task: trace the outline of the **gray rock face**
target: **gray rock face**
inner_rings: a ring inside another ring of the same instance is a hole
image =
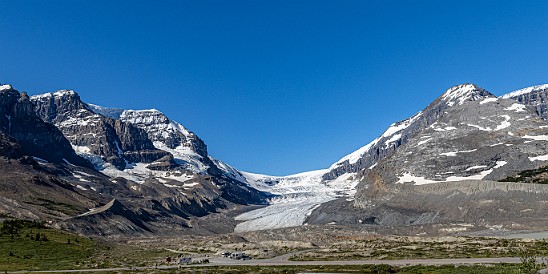
[[[313,224],[325,224],[330,223],[358,225],[363,224],[386,226],[402,226],[441,223],[462,223],[488,227],[495,224],[510,228],[515,226],[532,228],[548,224],[546,215],[548,196],[548,190],[545,185],[494,182],[511,176],[515,177],[520,171],[537,169],[548,165],[548,124],[546,120],[546,94],[548,86],[538,86],[514,92],[498,98],[474,85],[462,85],[451,88],[422,111],[407,120],[394,124],[381,136],[368,145],[344,158],[331,167],[331,172],[323,177],[329,179],[351,171],[360,181],[352,200],[340,199],[323,204],[310,215],[307,222]]]
[[[93,161],[98,171],[80,170],[78,166],[69,166],[74,170],[64,171],[62,175],[54,174],[70,182],[75,187],[74,191],[89,194],[90,198],[101,205],[106,204],[105,199],[117,199],[90,213],[58,223],[59,227],[68,228],[87,234],[128,234],[165,233],[191,226],[190,219],[207,215],[235,205],[264,204],[267,194],[256,190],[236,179],[227,171],[219,169],[218,165],[226,169],[230,167],[209,157],[205,143],[194,134],[156,110],[137,111],[105,108],[84,103],[75,92],[65,90],[32,97],[27,110],[38,113],[45,122],[36,117],[41,122],[48,125],[64,135],[77,153]],[[14,147],[10,153],[18,153]]]
[[[465,84],[452,87],[423,110],[412,117],[402,121],[392,124],[384,134],[366,146],[352,154],[342,159],[333,165],[329,172],[322,177],[326,180],[332,180],[346,173],[353,173],[370,167],[379,161],[391,155],[401,146],[405,144],[418,133],[425,129],[438,120],[444,113],[446,108],[456,105],[461,105],[469,101],[475,101],[496,96],[487,91],[472,84]]]
[[[480,101],[470,101],[446,109],[437,121],[417,134],[390,156],[380,161],[374,168],[362,170],[361,175],[365,178],[356,197],[355,205],[363,207],[371,203],[367,197],[376,197],[380,188],[396,184],[428,184],[451,181],[472,180],[499,180],[527,169],[535,169],[548,164],[548,123],[537,116],[534,109],[508,99],[487,98]]]
[[[548,121],[548,85],[539,85],[512,92],[508,94],[502,96],[502,98],[507,99],[512,99],[518,101],[523,104],[534,107],[539,115],[544,119]]]
[[[44,122],[35,114],[33,106],[25,92],[21,94],[10,86],[4,85],[0,92],[0,131],[14,138],[21,146],[26,155],[35,156],[53,162],[62,163],[66,160],[74,164],[85,166],[91,165],[87,161],[75,154],[70,144],[60,131],[52,125]]]
[[[350,202],[340,199],[327,203],[311,214],[306,223],[311,224],[327,224],[332,222],[349,225],[372,225],[393,227],[402,226],[434,224],[456,224],[457,231],[466,231],[466,227],[493,227],[498,226],[508,228],[533,229],[545,226],[548,222],[546,212],[548,201],[548,185],[512,183],[477,180],[471,181],[446,182],[416,186],[410,185],[386,186],[392,190],[392,195],[383,199],[376,199],[374,204],[359,208],[352,206]]]
[[[169,153],[155,148],[145,131],[128,123],[108,117],[97,114],[90,110],[87,104],[83,103],[75,92],[65,90],[31,97],[36,113],[45,121],[51,123],[61,130],[77,152],[87,153],[100,156],[105,161],[112,164],[120,169],[124,169],[128,162],[142,162],[149,163],[168,155]]]
[[[131,124],[146,131],[150,139],[154,142],[160,142],[166,145],[169,149],[174,149],[180,146],[187,147],[194,151],[199,155],[205,158],[207,157],[207,147],[205,143],[192,132],[189,131],[177,122],[171,120],[161,112],[156,110],[141,110],[137,111],[133,110],[122,111],[120,116],[120,120]]]

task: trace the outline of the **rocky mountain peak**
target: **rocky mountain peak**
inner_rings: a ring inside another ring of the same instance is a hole
[[[390,125],[386,131],[379,137],[367,145],[344,157],[330,167],[330,171],[322,177],[326,180],[332,180],[346,173],[354,173],[373,166],[380,160],[390,155],[398,148],[419,132],[425,129],[434,123],[444,115],[446,109],[456,106],[460,106],[467,102],[481,100],[487,98],[496,98],[493,94],[473,84],[467,83],[451,87],[439,97],[424,109],[408,119]]]
[[[463,84],[454,86],[448,89],[440,98],[443,102],[444,100],[449,107],[455,104],[461,105],[467,101],[474,101],[488,97],[495,97],[494,95],[487,91],[481,88],[474,84],[470,84],[466,83],[468,84]]]
[[[7,84],[0,84],[0,91],[2,90],[13,89],[11,85]]]
[[[33,99],[50,98],[50,99],[59,98],[63,98],[67,99],[72,98],[79,100],[80,96],[75,91],[71,90],[57,90],[59,91],[44,93],[45,94],[36,95],[32,96]]]
[[[170,119],[163,113],[155,109],[151,109],[147,110],[126,110],[121,113],[120,120],[134,125],[146,131],[150,139],[155,142],[156,146],[169,151],[171,149],[185,150],[188,148],[202,157],[207,158],[207,148],[204,142],[193,133],[177,122]]]
[[[22,92],[20,95],[20,97],[19,101],[28,101],[29,99],[29,97],[27,93],[26,92]]]
[[[45,121],[53,124],[62,131],[65,136],[71,143],[76,152],[89,159],[99,168],[105,163],[110,163],[120,170],[124,169],[129,162],[152,162],[169,154],[156,149],[148,138],[146,132],[128,123],[96,113],[89,105],[81,101],[80,96],[72,90],[61,90],[40,95],[32,96],[31,99],[35,112]]]

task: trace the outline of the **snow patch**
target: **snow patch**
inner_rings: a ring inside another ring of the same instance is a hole
[[[85,146],[81,146],[71,145],[74,151],[78,154],[88,154],[92,153],[89,151],[91,151],[89,147]]]
[[[495,131],[497,131],[511,126],[511,123],[509,122],[511,118],[509,115],[502,115],[499,117],[503,117],[505,120],[500,123],[495,129]]]
[[[422,116],[422,111],[416,114],[410,118],[400,122],[394,123],[379,137],[374,140],[365,146],[362,147],[348,155],[342,158],[331,166],[330,169],[333,169],[337,167],[347,161],[351,164],[355,163],[373,146],[377,144],[380,140],[384,138],[390,139],[384,143],[387,145],[402,137],[400,133],[398,137],[395,137],[395,134],[407,128]]]
[[[534,136],[530,135],[526,135],[521,138],[526,139],[530,139],[538,141],[548,141],[548,135],[538,135]]]
[[[487,166],[483,165],[475,165],[477,166],[473,166],[466,169],[466,171],[468,171],[476,169],[480,169],[487,168]]]
[[[512,110],[516,112],[524,112],[526,108],[526,106],[522,104],[516,103],[515,103],[511,106],[509,107],[504,109],[507,110],[512,111]]]
[[[84,187],[80,185],[76,185],[77,188],[81,190],[89,190]]]
[[[431,139],[432,141],[432,138],[430,138],[423,140],[419,141],[418,146],[428,143]]]
[[[397,141],[398,139],[399,141],[402,135],[400,134],[396,134],[394,135],[390,138],[390,139],[385,142],[385,147],[389,147],[390,144]]]
[[[480,102],[480,105],[491,102],[495,102],[499,99],[497,98],[487,98],[483,100]]]
[[[104,168],[101,172],[104,174],[114,178],[119,177],[139,183],[144,183],[147,179],[151,178],[162,179],[161,183],[168,183],[165,179],[174,180],[180,182],[185,182],[194,178],[194,175],[190,175],[188,174],[175,171],[161,171],[151,170],[145,167],[150,164],[144,163],[134,163],[128,164],[124,170],[119,170],[110,164],[104,164]]]
[[[410,173],[404,173],[401,175],[396,183],[402,184],[403,183],[413,183],[416,185],[428,184],[444,182],[462,181],[467,180],[481,180],[486,176],[493,172],[493,170],[502,167],[508,163],[505,161],[497,161],[494,167],[488,170],[484,170],[477,174],[469,176],[450,176],[445,179],[446,180],[440,181],[427,179],[424,177],[414,175]]]
[[[435,131],[439,131],[441,132],[455,130],[458,128],[450,126],[449,127],[441,128],[434,128]]]
[[[496,131],[501,130],[510,126],[511,126],[511,123],[509,122],[511,118],[509,115],[501,115],[500,117],[504,118],[504,121],[503,121],[493,129],[490,127],[483,127],[478,125],[468,124],[467,124],[468,126],[476,128],[482,131]]]
[[[528,157],[530,161],[548,161],[548,154],[546,155],[544,155],[532,157]]]
[[[447,156],[452,157],[457,156],[458,153],[468,153],[476,151],[478,149],[471,149],[473,150],[456,151],[441,153],[438,155],[443,156]]]

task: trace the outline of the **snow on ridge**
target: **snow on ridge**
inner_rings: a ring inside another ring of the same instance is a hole
[[[389,138],[385,142],[385,146],[387,146],[391,143],[401,138],[401,134],[397,134],[411,125],[423,115],[422,110],[413,116],[405,120],[395,123],[391,124],[387,130],[379,137],[374,140],[368,144],[349,154],[345,156],[333,164],[329,169],[334,169],[346,161],[350,164],[354,164],[371,148],[377,144],[380,140],[384,138]]]
[[[120,119],[121,114],[124,112],[124,109],[116,108],[112,108],[104,107],[93,104],[87,103],[88,108],[93,112],[100,115],[115,119]]]
[[[482,90],[474,84],[464,84],[460,85],[457,85],[450,88],[441,96],[441,99],[445,101],[448,106],[452,106],[456,103],[461,106],[465,101],[472,99],[473,100],[477,100],[480,98],[484,98],[484,96],[481,96],[478,92]]]
[[[192,133],[179,123],[168,118],[165,114],[158,110],[154,109],[149,109],[147,110],[125,110],[121,113],[120,118],[122,121],[131,123],[141,125],[145,127],[156,127],[160,130],[166,130],[180,132],[187,136]]]
[[[72,90],[59,90],[57,91],[53,93],[52,92],[53,96],[58,97],[62,97],[66,95],[74,95],[77,93]]]
[[[509,99],[515,97],[529,93],[539,90],[541,90],[548,89],[548,84],[540,84],[542,85],[538,85],[524,88],[519,90],[513,91],[504,95],[501,96],[501,98],[505,99]]]
[[[380,139],[380,137],[374,140],[368,144],[349,154],[345,156],[331,166],[330,168],[333,169],[340,165],[341,164],[346,161],[349,161],[350,164],[353,164],[357,162],[362,156],[364,154],[372,147],[377,144]]]
[[[204,174],[206,173],[209,167],[204,164],[202,160],[202,156],[199,155],[189,147],[181,145],[173,149],[170,148],[162,142],[158,141],[154,141],[153,144],[155,148],[171,153],[174,157],[175,161],[182,165],[187,169],[195,173]]]
[[[43,94],[34,95],[30,97],[33,101],[34,100],[45,98],[60,97],[76,95],[77,94],[75,91],[71,90],[57,90],[59,91],[45,93]]]
[[[4,85],[0,85],[0,91],[2,90],[13,89],[11,85],[7,84],[2,84]]]

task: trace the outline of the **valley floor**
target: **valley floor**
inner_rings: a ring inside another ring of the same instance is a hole
[[[424,267],[424,265],[450,265],[437,272],[436,267],[431,268],[432,273],[459,273],[479,271],[486,273],[513,273],[526,264],[540,269],[545,261],[535,262],[531,260],[548,256],[548,242],[544,239],[516,239],[458,236],[417,236],[413,231],[413,236],[396,236],[382,235],[368,227],[304,226],[271,230],[201,236],[195,235],[185,235],[165,237],[129,238],[122,239],[88,238],[45,227],[37,223],[21,221],[3,222],[0,237],[0,272],[26,273],[30,271],[47,272],[113,272],[136,271],[140,272],[173,271],[195,271],[203,273],[275,273],[279,272],[296,273],[309,271],[318,272],[365,272],[387,268],[394,273],[423,273],[408,271],[410,266]],[[251,260],[238,260],[222,257],[225,252],[243,252],[250,256]],[[187,266],[174,263],[179,257],[192,258],[193,264]],[[468,270],[456,268],[452,265],[467,265]],[[171,263],[166,263],[167,256],[173,259]],[[210,263],[199,263],[206,258]]]

